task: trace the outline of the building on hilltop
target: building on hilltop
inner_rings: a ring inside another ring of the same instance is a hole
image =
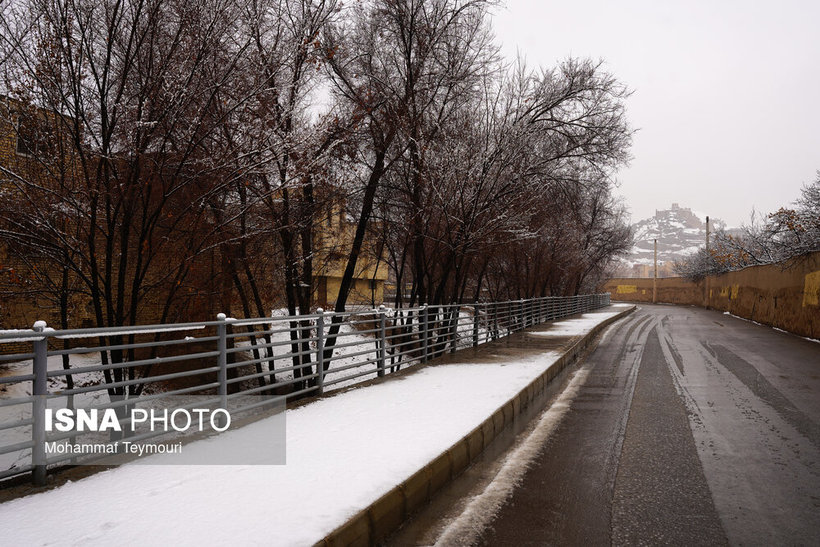
[[[653,216],[639,221],[633,224],[634,241],[632,249],[627,256],[623,258],[618,268],[619,274],[628,277],[652,277],[654,273],[654,247],[657,240],[658,258],[658,277],[675,277],[674,262],[690,255],[706,244],[706,229],[705,218],[676,202],[668,209],[656,210]],[[721,228],[726,225],[718,219],[711,219],[712,229]]]

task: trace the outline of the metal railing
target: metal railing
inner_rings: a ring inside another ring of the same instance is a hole
[[[45,483],[47,468],[78,462],[77,454],[46,455],[45,443],[98,435],[94,432],[53,433],[45,428],[45,409],[49,406],[126,409],[138,404],[153,404],[169,397],[198,396],[197,404],[208,403],[231,412],[257,414],[268,407],[305,396],[316,395],[374,377],[379,377],[465,347],[474,347],[538,324],[607,306],[610,301],[608,293],[462,305],[444,305],[334,313],[321,311],[310,315],[241,319],[232,319],[220,314],[216,321],[163,325],[65,330],[51,330],[41,320],[28,330],[0,331],[0,481],[29,472],[37,485]],[[2,355],[4,346],[19,348],[24,343],[31,351]],[[136,442],[160,433],[147,432],[129,439]]]

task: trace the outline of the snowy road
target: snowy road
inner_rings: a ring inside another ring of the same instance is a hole
[[[622,304],[583,316],[538,327],[534,330],[554,333],[528,350],[517,350],[514,357],[504,357],[503,343],[475,352],[473,359],[425,368],[387,381],[319,400],[287,412],[287,465],[203,466],[127,465],[45,492],[0,504],[1,543],[13,545],[213,545],[309,545],[316,542],[461,439],[555,362],[560,353],[542,348],[557,347],[589,331],[595,325],[625,310]],[[248,464],[266,459],[253,453],[254,439],[269,432],[264,419],[238,430],[188,445],[185,450],[210,450],[209,443],[222,443],[247,453]]]
[[[576,376],[585,379],[571,396],[568,410],[543,443],[541,452],[522,475],[522,481],[482,535],[485,545],[602,544],[782,544],[815,545],[820,537],[820,344],[712,311],[683,307],[641,305],[638,311],[611,328],[595,352],[577,367]]]

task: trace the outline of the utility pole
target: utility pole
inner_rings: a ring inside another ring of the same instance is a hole
[[[710,221],[709,216],[706,216],[706,250],[707,254],[709,253],[710,249]]]
[[[704,307],[709,310],[710,304],[710,279],[708,274],[704,281]],[[706,248],[707,259],[710,254],[710,221],[709,216],[706,216]]]
[[[653,293],[652,302],[656,304],[657,296],[657,280],[658,274],[657,251],[657,239],[654,239],[654,266],[653,289]]]

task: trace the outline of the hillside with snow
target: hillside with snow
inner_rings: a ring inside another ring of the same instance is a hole
[[[619,275],[639,277],[651,277],[654,257],[654,239],[658,241],[658,254],[659,276],[673,275],[671,263],[695,252],[706,243],[706,215],[694,212],[688,208],[681,207],[674,202],[669,210],[657,210],[654,216],[633,224],[634,244],[629,254],[622,259],[622,265],[619,269]],[[710,219],[710,232],[726,227],[725,223],[719,219]]]

